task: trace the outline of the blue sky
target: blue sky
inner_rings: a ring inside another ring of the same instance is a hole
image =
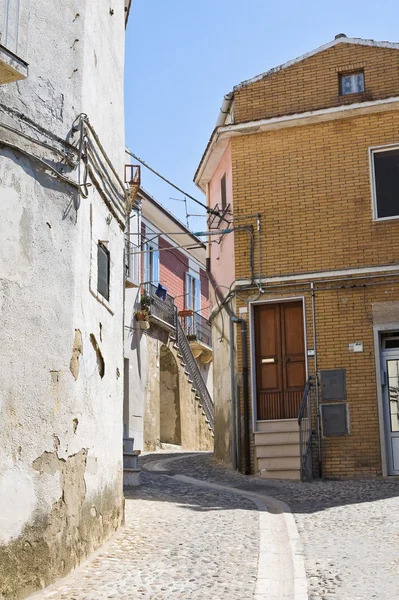
[[[192,195],[204,202],[205,198],[193,183],[193,176],[217,119],[223,96],[236,84],[311,50],[333,39],[337,33],[345,33],[350,37],[360,37],[399,42],[399,10],[397,0],[341,0],[330,2],[313,0],[270,2],[262,0],[133,0],[127,32],[125,77],[126,143],[136,154]],[[142,183],[146,190],[181,219],[185,221],[184,204],[170,199],[183,196],[142,168]],[[190,228],[199,229],[206,227],[204,218],[191,218]],[[189,201],[189,212],[197,214],[202,209]]]

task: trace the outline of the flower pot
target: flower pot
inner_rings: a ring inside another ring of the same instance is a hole
[[[150,323],[146,320],[141,320],[139,323],[141,329],[146,330],[148,330],[150,327]]]

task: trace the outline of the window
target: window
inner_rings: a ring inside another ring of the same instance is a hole
[[[194,333],[194,329],[195,317],[201,309],[201,285],[199,276],[188,272],[186,274],[186,292],[185,296],[186,302],[186,309],[194,311],[194,317],[186,317],[186,324],[190,333]]]
[[[222,178],[220,183],[221,185],[221,205],[223,211],[226,207],[227,202],[226,193],[226,175],[224,174]]]
[[[371,151],[371,161],[373,184],[373,197],[374,219],[385,219],[399,217],[399,147],[393,148],[374,150]]]
[[[339,93],[341,96],[346,95],[365,92],[364,72],[362,71],[352,73],[339,75]]]
[[[158,246],[155,244],[147,241],[144,245],[144,283],[151,283],[155,285],[159,284],[159,255]]]
[[[100,294],[107,300],[109,300],[109,296],[110,268],[110,254],[109,252],[103,243],[99,242],[98,244],[97,261],[97,289]]]

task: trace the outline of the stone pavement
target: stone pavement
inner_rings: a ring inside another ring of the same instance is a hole
[[[267,481],[234,473],[214,463],[210,455],[195,455],[170,462],[168,468],[175,474],[179,473],[200,479],[269,495],[288,504],[292,511],[304,546],[310,600],[399,600],[399,520],[395,520],[399,513],[399,478],[357,480],[353,481],[317,481],[306,483]]]
[[[399,600],[399,526],[395,518],[399,513],[399,480],[319,481],[305,484],[292,482],[266,481],[232,472],[214,462],[209,453],[161,455],[157,453],[143,456],[140,463],[148,470],[155,460],[162,461],[157,472],[141,472],[142,485],[126,494],[126,526],[116,533],[112,540],[70,576],[32,597],[36,600],[102,600],[109,597],[125,600],[145,599],[245,600],[255,598],[258,570],[260,514],[252,500],[228,492],[194,486],[172,477],[190,477],[207,482],[275,498],[289,505],[293,513],[305,550],[305,562],[308,579],[310,600]]]
[[[143,471],[141,475],[142,485],[126,493],[126,526],[116,533],[110,542],[65,579],[30,597],[43,600],[101,600],[111,598],[130,600],[140,599],[145,600],[181,599],[194,600],[244,600],[253,598],[257,574],[259,542],[258,512],[253,502],[239,496],[207,490],[171,480],[161,474],[154,474]]]

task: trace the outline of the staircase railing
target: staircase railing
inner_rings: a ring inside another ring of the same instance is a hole
[[[311,405],[312,383],[312,377],[309,377],[306,383],[302,400],[298,415],[300,446],[300,459],[301,481],[308,481],[312,479],[312,440]]]
[[[176,331],[176,340],[188,372],[199,397],[201,404],[211,428],[214,429],[214,407],[212,399],[203,379],[195,358],[190,347],[190,345],[176,312],[175,311]]]

